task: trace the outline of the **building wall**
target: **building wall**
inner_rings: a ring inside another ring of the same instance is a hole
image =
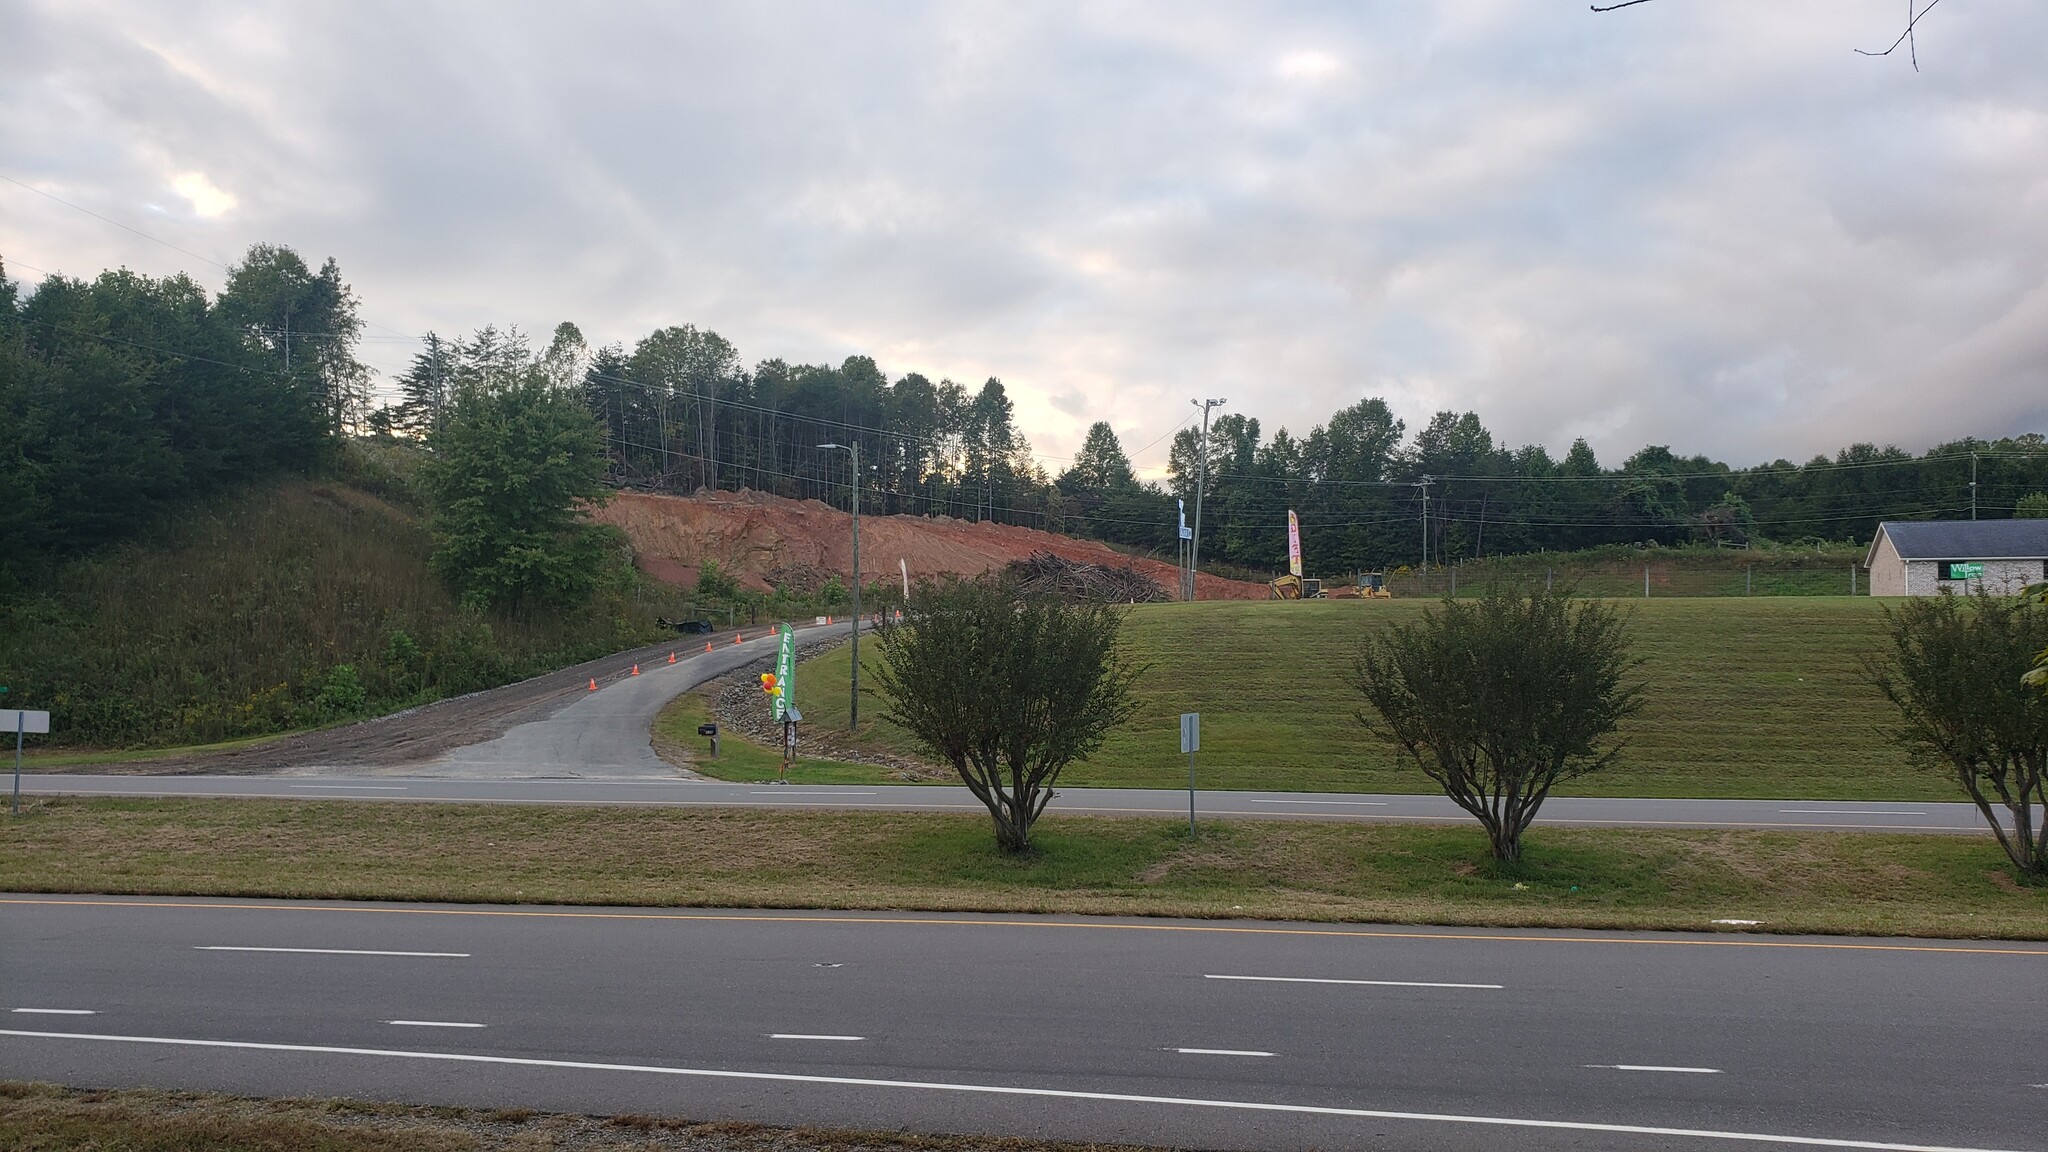
[[[1993,595],[2015,595],[2028,585],[2044,580],[2044,561],[2034,560],[1983,561],[1985,573],[1981,580],[1954,581],[1939,579],[1940,562],[1928,560],[1905,561],[1907,595],[1931,595],[1946,589],[1961,594],[1974,593],[1980,583]],[[1884,594],[1876,592],[1875,574],[1873,571],[1873,594]]]
[[[1868,570],[1869,594],[1873,596],[1903,596],[1911,594],[1907,562],[1902,560],[1888,535],[1879,533]]]
[[[1980,582],[1986,590],[1996,595],[2015,595],[2029,584],[2040,582],[2044,579],[2044,562],[2039,560],[1984,561],[1984,575],[1981,580],[1959,581],[1936,581],[1937,586],[1952,588],[1959,593],[1975,591]],[[1938,569],[1934,569],[1933,574],[1938,576]]]

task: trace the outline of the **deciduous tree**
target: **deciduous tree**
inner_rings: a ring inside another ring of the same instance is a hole
[[[1493,858],[1509,864],[1520,859],[1522,835],[1555,785],[1607,767],[1620,752],[1614,730],[1641,705],[1641,687],[1624,681],[1638,661],[1631,658],[1625,616],[1611,605],[1549,593],[1528,596],[1493,588],[1477,601],[1445,601],[1413,624],[1388,626],[1370,636],[1355,662],[1354,683],[1370,708],[1358,718],[1372,732],[1395,746],[1485,828]]]
[[[606,463],[601,430],[575,391],[553,387],[541,366],[529,363],[515,374],[478,374],[459,383],[441,429],[427,439],[433,454],[423,472],[432,505],[433,568],[468,602],[481,606],[515,606],[528,599],[568,604],[590,594],[616,567],[611,533],[585,520],[584,509],[610,495],[603,485]]]
[[[2018,598],[1994,597],[1982,590],[1968,598],[1945,595],[1909,599],[1887,613],[1889,645],[1865,666],[1879,689],[1898,710],[1897,736],[1922,762],[1954,779],[1984,816],[2016,869],[2037,879],[2048,879],[2048,830],[2036,809],[2048,806],[2048,697],[2025,681],[2038,656],[2048,647],[2048,608],[2036,594]]]
[[[1129,690],[1141,670],[1118,650],[1123,614],[1114,607],[1037,598],[1015,599],[996,579],[921,584],[913,595],[904,625],[885,627],[878,636],[882,659],[865,669],[887,716],[951,766],[992,815],[998,846],[1016,853],[1030,848],[1030,833],[1064,767],[1093,753],[1111,731],[1129,719],[1135,708]]]

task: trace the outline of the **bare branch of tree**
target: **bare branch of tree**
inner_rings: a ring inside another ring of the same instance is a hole
[[[1931,0],[1924,9],[1914,12],[1918,0],[1909,0],[1909,18],[1905,29],[1894,43],[1883,51],[1874,52],[1860,49],[1854,50],[1859,54],[1870,56],[1888,56],[1903,43],[1908,45],[1914,71],[1918,72],[1917,59],[1917,43],[1915,33],[1917,22],[1936,6],[1941,0]]]
[[[1858,54],[1875,57],[1888,56],[1903,44],[1908,46],[1913,69],[1918,72],[1916,27],[1919,20],[1936,6],[1941,0],[1929,0],[1925,8],[1918,8],[1918,0],[1908,0],[1909,17],[1905,28],[1891,46],[1881,51],[1854,49]],[[1615,4],[1591,4],[1591,10],[1596,13],[1608,12],[1648,2],[1650,0],[1619,0]]]

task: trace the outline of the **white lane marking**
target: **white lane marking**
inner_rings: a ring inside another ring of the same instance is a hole
[[[1710,923],[1723,925],[1744,926],[1755,926],[1763,924],[1762,920],[1722,918],[1710,920]]]
[[[242,946],[195,946],[195,950],[237,952],[350,955],[401,957],[460,958],[470,958],[470,953],[336,949],[275,947]]]
[[[1308,978],[1269,976],[1205,974],[1204,979],[1223,980],[1323,984],[1461,989],[1481,989],[1498,990],[1503,989],[1504,985],[1485,983],[1462,983],[1320,978]]]
[[[1780,814],[1816,815],[1821,814],[1844,815],[1922,816],[1929,815],[1923,811],[1893,810],[1843,810],[1821,809],[1779,809]]]
[[[1001,1085],[879,1079],[653,1065],[635,1065],[460,1053],[121,1035],[42,1032],[0,1029],[0,1035],[28,1038],[354,1056],[755,1081],[921,1090],[1343,1117],[1714,1139],[1800,1146],[1875,1150],[1879,1152],[2015,1152],[2003,1150],[1703,1129],[1691,1129],[1605,1123],[1414,1112],[1185,1097],[1157,1096]]]
[[[42,1008],[19,1007],[11,1009],[11,1013],[24,1014],[37,1014],[83,1016],[96,1014],[95,1010]]]
[[[1165,1050],[1183,1054],[1253,1057],[1271,1057],[1275,1054],[1267,1051],[1247,1050],[1234,1050],[1180,1047]]]
[[[404,786],[393,786],[358,784],[336,784],[332,785],[314,784],[295,784],[286,786],[293,789],[320,790],[365,790],[404,791],[409,790]]]
[[[1713,1068],[1673,1066],[1651,1066],[1620,1064],[1590,1064],[1582,1066],[1588,1068],[1648,1072],[1714,1074],[1723,1074],[1723,1070]]]
[[[385,1021],[388,1025],[406,1026],[457,1028],[473,1029],[486,1028],[486,1024],[478,1023],[414,1020],[398,1019]]]
[[[866,1037],[850,1035],[809,1034],[770,1034],[770,1039],[794,1040],[847,1041],[864,1041]]]
[[[879,794],[874,792],[794,792],[778,789],[751,791],[749,795],[769,795],[792,798],[805,798],[851,796],[874,796]]]
[[[1390,806],[1387,802],[1340,801],[1328,800],[1274,799],[1250,799],[1249,803],[1270,804],[1319,805],[1340,806]]]

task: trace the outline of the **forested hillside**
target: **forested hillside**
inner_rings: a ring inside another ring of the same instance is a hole
[[[442,426],[429,443],[364,437],[370,377],[353,356],[356,302],[332,260],[315,271],[288,249],[259,245],[232,269],[218,298],[184,276],[154,279],[119,270],[87,282],[51,276],[26,297],[0,274],[0,679],[10,704],[51,710],[55,742],[130,745],[215,741],[338,721],[502,683],[655,639],[657,613],[683,614],[684,594],[637,577],[618,533],[587,522],[586,506],[603,495],[603,442],[576,394],[551,389],[534,364],[501,361],[501,371],[451,390]]]

